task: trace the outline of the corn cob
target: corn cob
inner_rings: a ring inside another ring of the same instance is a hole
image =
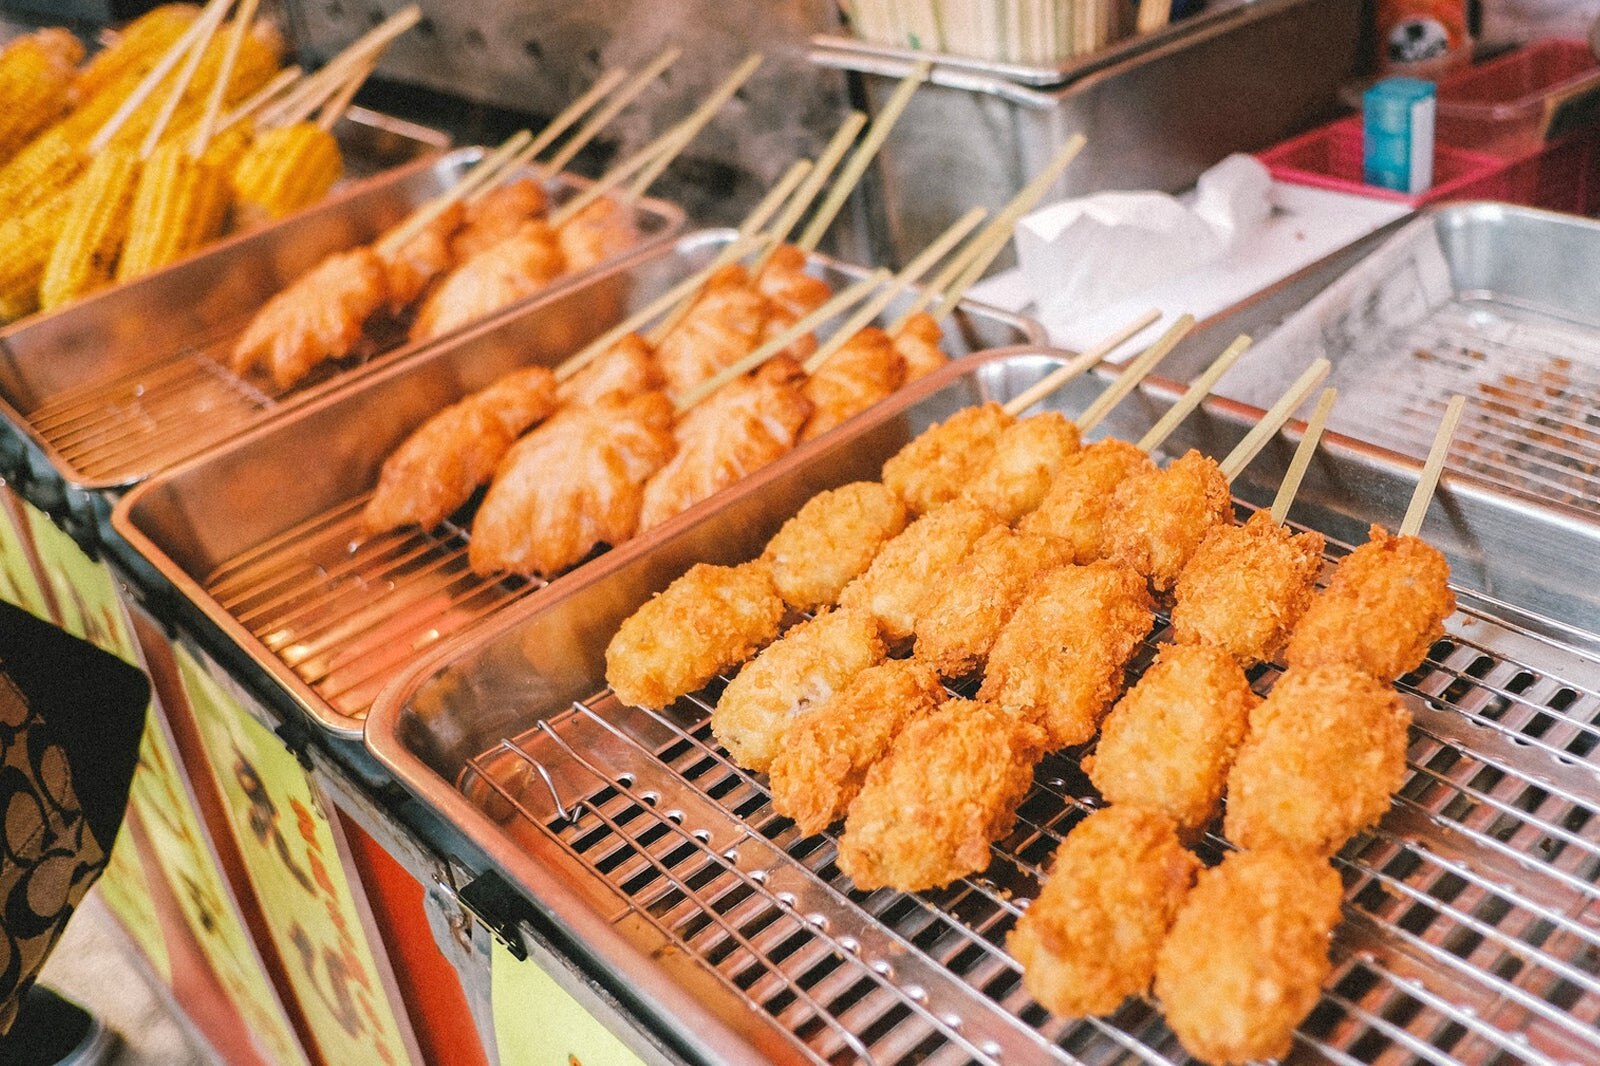
[[[71,104],[71,91],[76,65],[83,56],[83,47],[70,32],[59,29],[47,29],[17,39],[0,54],[0,99],[5,105],[0,114],[0,157],[9,158],[37,134],[63,115]]]
[[[24,317],[37,309],[40,278],[65,221],[73,191],[71,185],[57,189],[29,211],[0,220],[0,319],[11,321]]]
[[[60,235],[49,257],[39,289],[39,302],[43,311],[57,308],[107,284],[113,277],[117,256],[128,231],[129,210],[142,165],[132,153],[109,148],[96,157],[76,184]]]
[[[254,136],[253,122],[242,120],[215,135],[200,157],[204,162],[229,176],[252,145]]]
[[[81,149],[60,133],[58,128],[43,133],[0,169],[0,217],[11,217],[23,214],[54,192],[69,186],[87,164],[87,159]]]
[[[332,135],[312,122],[298,122],[260,134],[232,172],[237,212],[242,226],[283,218],[319,200],[342,175],[343,164],[337,143]]]
[[[189,155],[187,142],[175,141],[158,148],[146,162],[134,196],[127,241],[117,266],[116,279],[124,282],[176,261],[222,232],[229,202],[229,191],[225,172]]]
[[[113,86],[123,87],[125,91],[113,92],[119,101],[126,93],[187,30],[200,13],[200,7],[192,4],[168,4],[153,9],[123,27],[109,44],[94,56],[78,75],[75,88],[80,101],[86,101]]]

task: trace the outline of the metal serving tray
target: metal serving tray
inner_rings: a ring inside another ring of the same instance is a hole
[[[419,204],[449,187],[483,152],[468,148],[413,163],[354,183],[315,208],[274,225],[220,242],[211,250],[131,283],[116,286],[56,313],[34,316],[0,332],[0,412],[22,431],[66,485],[81,492],[120,490],[294,407],[311,402],[352,377],[403,358],[425,346],[400,339],[386,351],[354,366],[347,360],[321,368],[304,383],[280,395],[255,376],[240,378],[226,367],[226,352],[266,301],[328,255],[373,240]],[[643,248],[658,247],[678,231],[684,219],[680,209],[660,201],[641,200],[635,216]],[[610,268],[610,263],[554,282],[549,292],[581,286]],[[568,197],[588,185],[584,179],[562,174],[557,180],[556,198]],[[527,300],[493,316],[517,313]],[[375,130],[368,139],[376,146],[382,139]]]
[[[707,719],[722,682],[657,714],[621,705],[604,686],[603,650],[623,618],[694,563],[746,561],[813,492],[876,473],[883,460],[922,428],[967,404],[1013,397],[1062,362],[1058,352],[1016,350],[964,359],[832,436],[749,479],[696,520],[609,554],[576,579],[447,644],[381,696],[367,720],[367,745],[397,779],[478,845],[489,864],[574,937],[593,964],[709,1061],[1167,1063],[1184,1057],[1152,1005],[1134,1000],[1109,1018],[1070,1023],[1052,1018],[1027,996],[1002,942],[1061,837],[1094,800],[1073,751],[1047,759],[989,871],[932,893],[858,892],[836,868],[834,834],[804,838],[771,807],[764,777],[736,769],[710,736]],[[1348,891],[1324,998],[1297,1035],[1296,1058],[1345,1062],[1589,1062],[1600,1054],[1600,847],[1592,829],[1600,809],[1600,660],[1527,632],[1517,611],[1464,590],[1449,635],[1401,686],[1416,715],[1409,779],[1382,825],[1346,846],[1337,862]],[[1450,554],[1464,583],[1514,557],[1558,544],[1594,567],[1600,530],[1553,526],[1468,483],[1446,484],[1425,533]],[[1293,515],[1350,542],[1363,537],[1365,520],[1398,523],[1420,465],[1378,462],[1329,438]],[[1172,446],[1221,454],[1243,435],[1254,413],[1224,400],[1187,421]],[[1130,440],[1148,428],[1178,393],[1146,391],[1116,408],[1106,430]],[[1235,485],[1244,501],[1268,499],[1292,452],[1278,439]],[[1102,385],[1082,379],[1045,402],[1069,414],[1081,410]],[[1277,671],[1265,666],[1252,675],[1262,689]],[[1214,861],[1222,844],[1213,837],[1201,849]]]
[[[219,629],[248,669],[264,669],[321,727],[353,737],[379,688],[438,640],[544,587],[543,581],[478,578],[466,564],[467,529],[447,524],[442,531],[404,530],[368,538],[359,519],[384,460],[405,437],[437,410],[522,364],[556,364],[634,306],[640,306],[710,260],[731,239],[730,231],[701,231],[653,252],[642,252],[585,286],[570,288],[402,364],[382,368],[351,389],[307,402],[297,412],[134,489],[113,512],[112,526],[179,591],[186,616]],[[956,355],[1000,345],[1039,341],[1038,327],[1021,319],[967,304],[947,333],[946,348]],[[813,257],[812,269],[837,287],[864,272],[822,257]]]
[[[1512,205],[1472,203],[1436,207],[1399,231],[1330,285],[1289,282],[1283,287],[1303,305],[1222,380],[1218,392],[1255,405],[1275,395],[1313,352],[1334,360],[1331,380],[1341,391],[1329,425],[1351,437],[1412,457],[1424,457],[1449,396],[1464,392],[1469,402],[1448,465],[1544,507],[1563,508],[1600,518],[1600,304],[1592,280],[1600,275],[1600,222]],[[1179,373],[1194,369],[1193,361],[1176,352]]]

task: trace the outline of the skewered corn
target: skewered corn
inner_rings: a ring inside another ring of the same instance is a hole
[[[229,200],[225,175],[202,160],[189,157],[186,143],[174,142],[159,147],[145,163],[132,203],[127,242],[116,268],[116,280],[126,281],[174,262],[218,234],[223,227]]]
[[[31,209],[0,221],[0,320],[11,321],[24,317],[37,309],[40,278],[61,232],[71,203],[73,187],[63,187],[56,190]]]
[[[343,165],[337,143],[331,134],[311,122],[298,122],[260,135],[235,168],[233,179],[237,200],[236,210],[241,226],[283,218],[320,199],[339,178]]]
[[[76,184],[62,229],[40,282],[39,303],[44,311],[59,307],[107,284],[112,278],[118,254],[128,231],[129,211],[140,170],[140,162],[132,153],[110,148],[96,157]]]
[[[146,74],[169,48],[184,34],[200,13],[200,6],[192,4],[166,4],[151,10],[123,27],[106,46],[89,61],[79,73],[76,83],[76,92],[81,100],[87,100],[114,86],[131,86]],[[119,101],[125,92],[112,93]]]
[[[0,98],[6,105],[0,112],[0,156],[9,157],[26,145],[29,140],[64,114],[70,105],[76,64],[83,58],[83,47],[70,32],[60,29],[46,29],[17,39],[0,54]]]
[[[200,157],[203,162],[219,170],[225,175],[231,175],[252,144],[254,136],[253,124],[248,121],[239,121],[214,135]]]
[[[87,163],[87,156],[57,128],[42,134],[0,169],[0,216],[15,217],[23,214],[58,190],[68,188]]]

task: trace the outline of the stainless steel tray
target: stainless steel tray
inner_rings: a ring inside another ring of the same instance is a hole
[[[20,429],[69,488],[83,492],[120,490],[288,410],[315,400],[345,381],[412,354],[425,345],[402,342],[357,366],[333,363],[287,393],[273,394],[263,382],[234,375],[226,366],[225,354],[262,304],[329,254],[373,240],[417,205],[447,188],[483,151],[468,148],[414,162],[350,184],[317,207],[272,226],[219,242],[213,249],[141,279],[112,288],[55,313],[35,316],[0,331],[0,412]],[[643,248],[659,247],[682,227],[682,211],[661,201],[642,200],[635,214]],[[585,285],[610,263],[557,281],[550,291]],[[586,186],[584,179],[562,175],[554,195],[568,196]],[[373,149],[399,135],[403,127],[364,134]],[[523,304],[497,313],[514,315]]]
[[[915,432],[966,404],[1013,396],[1061,363],[1058,353],[1018,350],[964,359],[843,431],[745,481],[714,509],[652,541],[622,547],[567,584],[446,645],[382,694],[367,720],[367,745],[403,785],[477,844],[489,863],[578,941],[593,962],[713,1062],[1166,1062],[1184,1058],[1155,1008],[1133,1001],[1108,1019],[1070,1023],[1051,1018],[1027,997],[1002,943],[1023,898],[1035,895],[1045,860],[1094,795],[1070,756],[1048,758],[989,872],[932,893],[858,892],[837,869],[832,834],[804,838],[771,808],[764,778],[733,767],[706,728],[719,683],[657,715],[621,705],[604,687],[603,650],[621,620],[696,561],[743,562],[813,492],[874,473]],[[1402,686],[1416,714],[1409,779],[1389,816],[1339,855],[1348,895],[1324,998],[1298,1034],[1295,1059],[1347,1062],[1583,1062],[1599,1056],[1600,844],[1591,830],[1600,811],[1600,659],[1528,633],[1519,611],[1464,591],[1448,635]],[[1593,568],[1598,529],[1565,530],[1469,484],[1447,483],[1426,531],[1467,579],[1555,540]],[[1296,513],[1348,542],[1364,536],[1364,521],[1398,522],[1420,465],[1381,462],[1329,440]],[[1223,454],[1247,429],[1251,412],[1224,400],[1185,423],[1173,446]],[[1177,393],[1146,391],[1115,409],[1108,432],[1133,439],[1156,420]],[[1266,500],[1292,453],[1281,439],[1260,456],[1237,488],[1244,500]],[[1082,409],[1101,385],[1082,380],[1046,402],[1068,414]]]
[[[1436,207],[1393,235],[1330,285],[1292,285],[1303,305],[1218,384],[1220,393],[1263,406],[1314,352],[1334,361],[1331,381],[1342,391],[1330,425],[1348,436],[1412,457],[1424,457],[1449,395],[1462,391],[1469,401],[1448,465],[1535,503],[1600,517],[1600,303],[1592,280],[1600,275],[1600,222],[1510,205],[1475,203]]]
[[[467,531],[451,528],[447,535],[411,529],[371,538],[363,536],[359,516],[386,456],[429,415],[519,365],[557,363],[624,313],[624,306],[640,306],[705,263],[730,239],[730,231],[704,231],[652,252],[643,252],[584,286],[570,288],[407,362],[381,368],[351,388],[301,404],[297,412],[144,484],[121,501],[112,516],[113,528],[176,587],[196,621],[218,627],[254,669],[264,669],[320,726],[353,737],[378,689],[438,640],[537,591],[544,583],[517,579],[489,580],[472,574],[466,562]],[[983,348],[1040,340],[1036,325],[969,304],[948,331],[947,348],[957,355]],[[860,270],[816,256],[812,269],[834,284],[862,275]],[[585,568],[555,582],[559,589]]]

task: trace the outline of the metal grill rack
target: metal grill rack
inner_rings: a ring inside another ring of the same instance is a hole
[[[402,530],[370,536],[362,526],[361,512],[371,495],[369,491],[226,562],[206,579],[205,586],[223,608],[341,714],[361,719],[393,672],[430,645],[544,586],[544,582],[515,578],[490,579],[474,574],[467,562],[468,533],[449,521],[434,531]]]
[[[764,779],[735,767],[711,737],[708,719],[723,682],[658,714],[622,705],[607,691],[470,761],[460,786],[472,801],[513,831],[550,839],[583,876],[601,881],[622,902],[617,923],[645,950],[698,959],[736,1000],[764,1014],[817,1062],[1174,1062],[1185,1056],[1153,1004],[1132,1000],[1109,1018],[1068,1022],[1051,1017],[1026,994],[1003,939],[1038,887],[1044,866],[1064,835],[1098,801],[1071,751],[1044,760],[1011,835],[996,844],[990,870],[933,893],[858,892],[837,868],[833,833],[806,838],[772,808]],[[1399,682],[1415,714],[1408,779],[1383,823],[1350,843],[1335,860],[1348,890],[1323,999],[1299,1031],[1292,1059],[1363,1063],[1413,1062],[1574,1063],[1600,1060],[1600,842],[1593,825],[1600,803],[1600,698],[1591,664],[1550,670],[1526,665],[1526,638],[1465,606],[1420,669]],[[1142,672],[1168,628],[1162,618],[1131,673]],[[1278,671],[1264,666],[1251,675],[1258,691],[1268,690]],[[1209,862],[1227,845],[1212,836],[1200,848]]]

